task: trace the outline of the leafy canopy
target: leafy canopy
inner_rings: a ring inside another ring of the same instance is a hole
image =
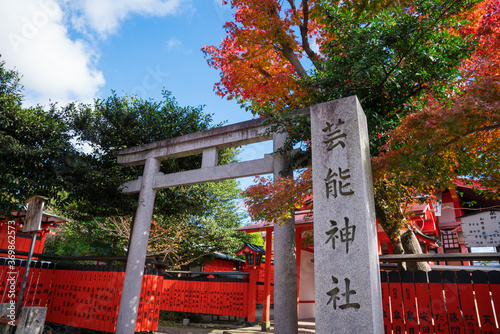
[[[320,49],[324,57],[321,68],[315,69],[311,76],[305,79],[305,83],[316,87],[321,92],[315,102],[323,102],[353,95],[357,96],[367,116],[371,136],[372,154],[376,154],[384,132],[397,126],[402,118],[412,110],[409,105],[412,100],[430,92],[441,94],[447,90],[460,75],[458,67],[463,60],[469,57],[475,44],[474,39],[451,32],[464,26],[465,22],[458,19],[457,14],[470,9],[475,2],[468,0],[427,0],[414,2],[410,7],[397,6],[374,13],[364,11],[358,14],[343,6],[333,4],[327,1],[321,3],[321,10],[324,27],[323,42]]]
[[[19,74],[12,70],[7,69],[4,62],[0,60],[0,215],[8,215],[13,210],[21,209],[25,199],[35,194],[54,198],[66,185],[74,180],[73,173],[78,164],[79,154],[70,141],[69,128],[62,116],[52,104],[46,112],[41,106],[26,108],[22,108],[22,87],[19,83]]]
[[[104,99],[98,99],[91,105],[74,103],[60,109],[53,105],[45,111],[42,107],[23,108],[21,104],[23,97],[18,74],[5,68],[5,64],[1,61],[0,66],[0,213],[5,216],[13,210],[23,209],[24,199],[34,194],[43,195],[51,198],[50,207],[57,213],[74,220],[61,226],[57,234],[48,245],[48,251],[53,254],[64,255],[119,255],[125,253],[128,243],[128,233],[123,233],[126,222],[130,223],[137,203],[137,196],[122,194],[118,189],[124,182],[142,175],[142,167],[119,166],[112,152],[118,149],[139,145],[212,128],[211,116],[203,113],[203,107],[181,107],[170,93],[165,91],[160,101],[138,99],[134,96],[119,96],[115,93]],[[149,251],[168,253],[168,243],[158,242],[173,236],[178,247],[174,253],[180,257],[169,258],[172,265],[178,265],[175,261],[191,261],[213,251],[235,251],[250,237],[243,233],[238,233],[234,230],[240,226],[240,218],[234,198],[240,197],[236,182],[232,180],[220,182],[158,190],[155,211],[155,234]],[[169,173],[201,167],[201,155],[179,159],[170,159],[162,163],[161,172]],[[235,161],[236,150],[225,150],[219,153],[219,164]],[[180,230],[182,238],[174,237]]]
[[[204,47],[209,64],[220,71],[221,80],[216,85],[216,92],[223,96],[233,96],[255,113],[272,118],[275,123],[273,129],[291,134],[288,149],[300,142],[308,143],[310,128],[307,119],[297,117],[291,110],[328,100],[357,95],[368,118],[371,151],[375,168],[374,180],[378,218],[391,240],[398,239],[402,228],[406,227],[405,218],[401,211],[402,204],[411,202],[419,190],[444,190],[456,177],[471,176],[496,189],[500,189],[498,174],[498,63],[499,0],[488,0],[481,2],[466,0],[424,0],[409,2],[368,2],[294,1],[273,1],[235,0],[230,2],[237,10],[234,21],[226,24],[227,37],[219,47]],[[268,220],[274,219],[276,198],[289,205],[288,210],[302,204],[300,195],[280,191],[279,180],[272,184],[261,180],[257,186],[247,193],[249,204],[269,213]]]

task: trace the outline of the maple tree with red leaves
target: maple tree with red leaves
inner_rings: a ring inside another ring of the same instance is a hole
[[[457,177],[468,176],[480,182],[484,187],[492,189],[491,195],[500,195],[500,163],[498,159],[500,143],[500,53],[500,0],[492,0],[479,3],[469,16],[472,24],[464,28],[460,33],[472,36],[479,43],[473,54],[461,64],[462,75],[446,98],[440,98],[429,94],[416,103],[419,107],[418,112],[412,113],[403,119],[400,125],[388,133],[388,141],[382,148],[382,153],[373,159],[374,175],[378,177],[396,174],[400,180],[422,191],[430,192],[452,186],[453,182]]]
[[[305,202],[312,197],[312,178],[311,169],[302,170],[295,178],[279,178],[275,180],[263,177],[255,177],[256,184],[249,187],[243,192],[245,196],[245,203],[248,208],[248,212],[253,220],[264,220],[270,222],[282,222],[288,220],[291,216],[292,210],[306,208]]]
[[[430,0],[396,4],[389,2],[370,2],[371,8],[355,2],[332,3],[327,1],[275,1],[235,0],[230,2],[236,10],[234,21],[225,24],[227,35],[220,47],[209,46],[203,49],[210,65],[220,71],[221,81],[215,85],[217,94],[237,99],[254,113],[272,118],[298,141],[307,139],[309,128],[292,117],[290,110],[333,99],[357,94],[368,118],[371,150],[374,157],[377,216],[398,252],[404,252],[400,238],[403,230],[411,227],[401,206],[413,200],[416,191],[444,189],[455,176],[475,176],[491,186],[498,174],[498,164],[494,163],[492,157],[498,157],[497,109],[498,39],[499,19],[498,0],[480,2],[453,0]],[[252,212],[266,213],[268,218],[275,219],[286,210],[276,208],[279,199],[291,209],[301,205],[302,193],[310,190],[304,176],[296,188],[290,188],[290,181],[275,180],[276,184],[262,180],[245,192]]]
[[[297,78],[308,77],[308,67],[322,69],[320,48],[323,41],[330,39],[326,34],[325,23],[320,18],[320,1],[316,0],[287,1],[269,0],[226,0],[221,3],[236,9],[233,21],[229,21],[224,25],[227,35],[219,46],[206,46],[202,48],[210,66],[220,71],[220,82],[215,84],[215,92],[222,97],[235,98],[240,102],[261,115],[273,116],[277,111],[296,109],[310,105],[314,100],[316,90],[297,81]],[[378,0],[370,2],[356,1],[345,2],[345,6],[357,13],[365,11],[372,13],[386,7],[391,8],[396,1]]]
[[[312,50],[309,39],[316,31],[315,22],[310,16],[310,10],[314,8],[315,0],[303,1],[298,9],[293,0],[288,1],[289,7],[285,8],[279,1],[273,0],[250,1],[240,0],[232,0],[230,6],[237,9],[233,21],[228,22],[224,25],[227,35],[220,46],[205,46],[202,50],[207,58],[210,66],[220,71],[220,81],[215,86],[216,94],[230,98],[237,98],[240,103],[252,102],[260,107],[267,106],[277,110],[284,108],[298,108],[304,106],[310,101],[311,89],[298,83],[294,78],[308,75],[301,61],[303,51],[316,64],[319,56]],[[300,38],[294,34],[296,27],[300,32]],[[228,1],[222,2],[228,6]]]
[[[471,56],[461,64],[461,76],[454,87],[448,90],[448,95],[444,98],[429,94],[414,104],[420,107],[404,118],[399,126],[387,134],[388,140],[382,148],[382,153],[371,160],[374,173],[377,219],[384,221],[383,228],[396,248],[403,229],[408,227],[405,218],[410,210],[406,210],[416,194],[426,193],[432,194],[447,188],[454,188],[456,179],[464,176],[479,182],[483,189],[476,189],[485,196],[498,198],[500,194],[500,166],[499,162],[500,132],[500,84],[498,48],[499,44],[498,26],[500,3],[496,0],[481,2],[470,15],[471,25],[460,33],[472,35],[479,45]],[[484,192],[484,187],[490,190]]]
[[[454,187],[456,178],[466,177],[479,182],[484,189],[477,189],[485,196],[500,197],[500,56],[498,52],[500,45],[500,0],[490,0],[479,3],[467,16],[471,23],[457,33],[470,36],[478,43],[473,54],[460,65],[461,77],[456,81],[456,85],[449,89],[446,99],[429,93],[415,103],[417,111],[406,116],[398,127],[387,133],[388,140],[382,148],[382,153],[371,160],[379,198],[392,198],[392,202],[405,196],[407,202],[417,193],[432,193]],[[397,237],[402,223],[395,218],[391,224],[386,224],[386,231],[389,236]],[[392,211],[394,217],[400,209],[393,206]]]

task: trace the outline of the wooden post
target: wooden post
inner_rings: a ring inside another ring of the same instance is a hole
[[[255,269],[250,269],[249,274],[249,285],[248,306],[248,321],[251,322],[255,322],[256,297],[257,291],[257,274]]]
[[[43,209],[46,198],[41,196],[33,196],[27,200],[28,206],[27,212],[25,217],[25,221],[23,227],[23,232],[32,232],[33,234],[29,252],[26,264],[26,268],[21,287],[20,294],[18,299],[18,303],[16,309],[15,317],[17,320],[21,312],[22,304],[27,281],[29,274],[30,265],[35,246],[37,234],[37,231],[41,229],[41,222],[43,214]]]
[[[261,327],[262,331],[268,331],[270,328],[270,308],[271,300],[270,296],[271,284],[271,278],[270,276],[271,272],[272,250],[272,228],[268,227],[266,229],[266,252],[265,273],[264,292],[264,296],[263,313]]]
[[[297,281],[297,315],[299,315],[300,309],[300,299],[299,295],[300,291],[300,276],[301,254],[301,243],[302,239],[301,237],[302,231],[302,227],[296,227],[295,235],[296,247],[296,251]]]
[[[25,273],[23,278],[17,305],[16,309],[15,318],[18,319],[20,315],[22,307],[27,280],[28,279],[30,266],[33,252],[36,241],[37,233],[38,232],[34,231],[32,237],[32,239],[29,252],[28,257],[26,264],[26,268]]]

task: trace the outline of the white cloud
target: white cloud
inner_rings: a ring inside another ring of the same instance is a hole
[[[105,82],[103,74],[97,67],[98,51],[95,46],[99,43],[91,43],[95,34],[102,39],[118,31],[122,23],[134,14],[155,17],[178,14],[187,10],[193,10],[190,4],[192,0],[83,0],[79,1],[67,0],[0,0],[0,53],[7,64],[7,68],[16,68],[23,76],[21,82],[25,87],[26,104],[48,104],[48,99],[63,104],[72,101],[91,102]],[[80,39],[72,39],[68,31],[69,24],[75,30],[84,33]],[[172,38],[170,48],[182,48],[182,42]]]
[[[173,48],[178,48],[182,46],[182,41],[175,38],[176,37],[171,37],[167,42],[167,49],[170,50],[175,49]]]
[[[190,55],[192,52],[192,50],[188,48],[184,47],[182,40],[180,40],[174,37],[172,37],[165,43],[164,52],[174,51],[181,52],[186,55]]]
[[[49,99],[63,103],[75,100],[87,102],[91,100],[105,81],[102,73],[95,68],[96,54],[84,41],[78,40],[74,41],[70,39],[63,21],[63,13],[56,0],[26,0],[20,1],[0,0],[0,50],[8,68],[15,68],[23,76],[21,82],[26,86],[25,94],[28,102],[46,104]]]
[[[159,17],[176,14],[188,8],[191,8],[189,4],[190,0],[91,0],[75,1],[65,0],[65,4],[75,11],[71,20],[74,28],[82,32],[94,31],[98,33],[101,38],[105,38],[110,34],[116,33],[121,23],[133,14],[138,14],[144,16],[155,16]]]

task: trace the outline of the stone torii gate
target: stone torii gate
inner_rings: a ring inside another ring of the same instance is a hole
[[[323,334],[359,332],[377,334],[383,332],[381,293],[375,220],[366,121],[363,111],[355,96],[312,106],[304,110],[301,114],[311,114],[313,164],[315,259],[316,331]],[[156,189],[272,173],[276,179],[286,167],[286,157],[278,154],[268,155],[261,159],[218,166],[218,150],[270,140],[273,140],[273,152],[284,146],[286,134],[266,134],[265,119],[261,118],[122,150],[116,152],[117,162],[123,165],[144,165],[143,176],[123,184],[123,193],[139,193],[138,206],[135,217],[115,334],[130,334],[134,333]],[[295,243],[295,225],[293,221],[287,224],[276,224],[274,230],[275,334],[297,334],[297,287]],[[161,161],[174,157],[183,157],[202,154],[202,167],[198,169],[169,174],[160,173]]]
[[[132,234],[116,329],[116,333],[123,334],[134,333],[136,319],[151,222],[154,207],[155,195],[157,189],[273,173],[275,177],[280,177],[280,172],[285,169],[286,157],[279,155],[267,155],[261,159],[218,166],[218,150],[265,141],[273,140],[273,151],[277,151],[284,143],[286,136],[282,134],[266,135],[265,119],[262,118],[173,138],[140,146],[124,149],[116,152],[118,164],[133,166],[144,165],[144,172],[142,177],[124,184],[122,191],[126,193],[139,193],[139,203],[136,213]],[[295,250],[295,239],[294,224],[285,224],[275,228],[275,285],[275,319],[283,328],[283,333],[293,333],[297,323],[297,308]],[[202,154],[202,168],[198,169],[164,175],[160,170],[161,161],[173,157],[183,157]]]

